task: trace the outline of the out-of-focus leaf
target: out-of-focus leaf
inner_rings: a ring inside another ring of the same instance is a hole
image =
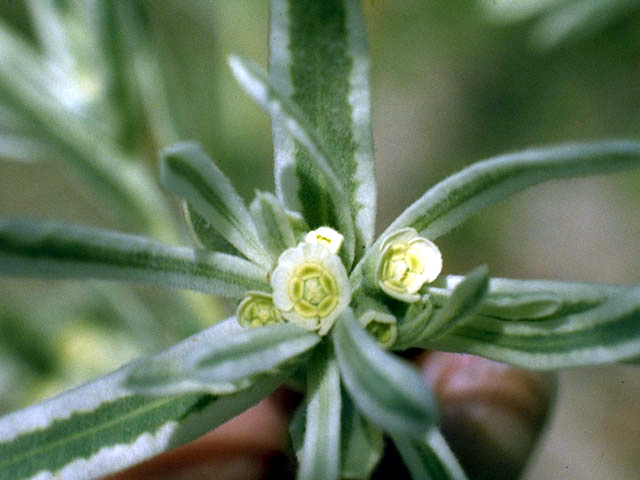
[[[413,439],[396,435],[393,435],[393,439],[413,478],[417,479],[440,480],[467,480],[466,475],[444,439],[438,430],[434,428],[421,439]]]
[[[343,394],[342,399],[341,425],[342,431],[342,438],[341,479],[368,479],[381,458],[384,444],[382,431],[361,415],[355,407],[353,401],[347,394]]]

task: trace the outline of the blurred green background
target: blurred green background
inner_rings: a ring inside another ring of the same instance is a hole
[[[379,187],[379,231],[435,182],[477,160],[507,151],[564,141],[619,137],[640,138],[640,2],[627,0],[365,0],[364,5],[371,45],[373,120]],[[6,411],[101,373],[143,352],[153,351],[227,314],[230,306],[199,295],[187,296],[149,287],[123,288],[98,282],[50,282],[2,278],[0,282],[0,364],[0,408]],[[495,276],[615,283],[640,283],[640,172],[554,182],[530,189],[486,211],[439,241],[447,273],[463,273],[486,262]],[[272,151],[268,118],[234,84],[225,60],[230,53],[242,53],[267,66],[268,9],[266,1],[190,0],[146,0],[137,4],[151,50],[163,78],[177,139],[198,139],[249,201],[255,189],[273,190]],[[526,473],[525,479],[606,479],[638,480],[640,469],[640,370],[618,366],[561,371],[557,406],[549,431]],[[62,161],[18,162],[0,159],[0,215],[21,215],[136,231],[135,226],[123,227]],[[160,135],[143,115],[114,142],[153,169],[157,149],[176,139],[171,135]],[[38,33],[28,13],[29,2],[0,1],[0,17],[35,42]],[[181,225],[177,205],[172,225]],[[187,242],[184,227],[176,227]]]

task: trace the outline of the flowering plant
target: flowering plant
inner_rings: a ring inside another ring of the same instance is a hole
[[[466,276],[442,275],[443,259],[434,241],[472,215],[518,191],[548,179],[603,173],[640,166],[640,142],[620,140],[556,146],[508,154],[476,163],[433,187],[375,237],[376,184],[371,133],[366,35],[358,0],[338,0],[327,2],[272,0],[269,75],[249,60],[234,55],[229,64],[240,85],[271,116],[275,153],[276,194],[258,192],[249,207],[215,163],[194,143],[178,143],[160,152],[161,186],[182,198],[197,247],[179,247],[141,236],[51,222],[6,219],[0,222],[0,273],[62,278],[94,278],[153,284],[223,296],[239,302],[235,316],[195,334],[167,350],[136,361],[90,383],[0,419],[0,478],[94,478],[112,473],[195,438],[240,413],[290,379],[305,390],[306,398],[292,422],[291,433],[302,479],[369,478],[381,457],[383,432],[390,436],[414,478],[466,478],[438,428],[437,405],[429,388],[410,364],[393,352],[416,348],[471,353],[522,367],[545,370],[574,366],[637,361],[640,356],[640,287],[496,279],[481,265]],[[122,212],[156,210],[160,197],[141,168],[128,164],[121,171],[108,165],[111,154],[86,135],[87,129],[64,105],[45,94],[40,98],[2,67],[1,83],[42,126],[58,151],[76,158],[99,184],[122,195]],[[151,221],[151,230],[168,239],[173,235]],[[64,127],[45,122],[54,114],[62,115]]]

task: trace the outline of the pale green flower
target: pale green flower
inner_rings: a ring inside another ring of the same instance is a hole
[[[296,247],[286,250],[279,258],[277,266],[270,277],[273,290],[273,302],[284,318],[289,321],[309,330],[316,331],[320,335],[325,335],[332,327],[337,317],[349,304],[351,297],[351,288],[346,271],[339,257],[322,244],[303,242]]]
[[[280,313],[275,307],[271,295],[260,292],[249,292],[245,298],[238,307],[236,317],[239,324],[244,327],[257,327],[271,325],[285,321]]]
[[[442,269],[442,258],[438,247],[431,241],[418,235],[414,229],[408,228],[398,231],[386,238],[380,248],[382,252],[376,272],[376,276],[379,287],[388,295],[402,301],[410,303],[417,301],[420,297],[417,293],[424,284],[432,282],[437,278]]]

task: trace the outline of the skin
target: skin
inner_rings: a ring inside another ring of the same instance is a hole
[[[412,359],[431,386],[440,403],[441,428],[471,479],[514,479],[521,472],[541,432],[550,408],[553,389],[553,377],[546,374],[526,371],[469,355],[434,352],[420,352]],[[295,475],[289,456],[288,421],[301,399],[300,395],[281,388],[252,408],[210,433],[190,443],[104,480],[219,480],[294,479]],[[397,477],[403,470],[400,458],[393,448],[388,448],[374,478],[387,478],[387,472]]]

